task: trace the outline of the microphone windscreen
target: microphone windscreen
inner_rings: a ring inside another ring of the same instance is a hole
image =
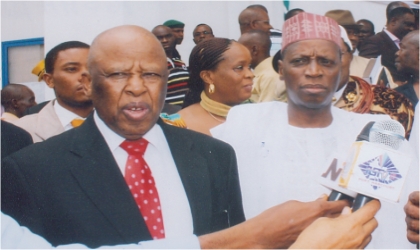
[[[398,150],[401,144],[404,140],[405,130],[403,126],[398,121],[392,120],[385,120],[383,121],[375,122],[370,130],[369,137],[369,141],[372,143],[376,143],[388,146],[396,150]]]

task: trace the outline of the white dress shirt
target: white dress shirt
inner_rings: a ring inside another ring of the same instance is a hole
[[[30,248],[35,249],[53,249],[54,247],[42,237],[31,232],[28,228],[20,226],[13,218],[5,214],[1,213],[1,249],[26,249]],[[177,248],[181,249],[184,248],[199,248],[198,238],[193,235],[191,236],[176,240],[165,239],[139,242],[138,244],[131,244],[111,246],[103,246],[99,249],[105,248],[106,249],[154,249]],[[61,245],[56,248],[69,249],[88,249],[87,246],[80,244],[71,244],[67,245]],[[197,242],[196,245],[191,245],[191,243]]]
[[[383,31],[388,35],[398,48],[399,50],[400,48],[400,39],[390,32],[385,28]]]
[[[54,100],[54,109],[65,131],[67,131],[73,128],[72,124],[71,126],[71,121],[75,119],[78,119],[85,120],[85,118],[83,118],[63,107],[59,104],[57,100]]]
[[[144,158],[151,170],[154,178],[159,195],[162,210],[162,214],[166,239],[185,237],[193,235],[193,224],[191,211],[187,197],[168,144],[160,126],[156,124],[142,137],[149,142],[144,155]],[[125,139],[111,130],[99,117],[94,111],[94,120],[99,130],[103,136],[118,166],[124,176],[126,162],[129,154],[119,146]],[[189,245],[188,247],[199,248],[199,245]],[[199,240],[195,237],[196,244]]]

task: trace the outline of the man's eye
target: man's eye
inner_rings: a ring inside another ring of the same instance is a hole
[[[160,78],[162,78],[160,74],[154,73],[143,73],[142,76],[142,78],[148,81],[158,81],[162,79]]]
[[[320,59],[320,63],[324,65],[329,66],[334,65],[334,62],[332,60],[326,59]]]
[[[113,72],[115,73],[111,73],[106,76],[109,78],[111,78],[120,79],[125,77],[129,74],[127,74],[123,72]]]
[[[293,64],[302,64],[306,62],[308,60],[304,58],[297,58],[295,59],[294,59],[290,62]]]
[[[65,71],[70,72],[76,72],[77,70],[77,68],[75,67],[69,67],[65,68]]]

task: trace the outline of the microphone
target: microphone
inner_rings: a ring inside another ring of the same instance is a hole
[[[352,211],[356,211],[372,199],[382,199],[397,203],[410,165],[411,158],[399,149],[405,139],[404,137],[405,133],[404,127],[398,122],[393,120],[384,120],[386,121],[374,122],[369,131],[368,140],[356,141],[353,145],[351,151],[354,157],[351,161],[347,161],[340,177],[339,185],[343,187],[358,193],[354,201]]]
[[[353,197],[346,194],[335,189],[333,189],[328,198],[328,201],[347,200],[352,204],[353,202]],[[372,121],[365,125],[365,126],[357,137],[356,140],[356,142],[361,141],[369,141],[369,134],[371,129],[375,122]]]

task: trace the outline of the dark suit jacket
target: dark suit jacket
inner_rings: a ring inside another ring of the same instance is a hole
[[[1,159],[2,159],[15,152],[29,145],[33,144],[32,136],[25,130],[10,123],[6,122],[2,120],[1,123]]]
[[[152,239],[142,217],[121,173],[105,141],[97,128],[91,115],[79,128],[73,129],[42,142],[30,146],[2,160],[1,185],[2,211],[16,219],[21,225],[29,227],[33,232],[39,234],[54,245],[73,243],[81,243],[91,247],[131,243]],[[194,234],[200,235],[220,230],[244,221],[235,153],[230,145],[202,134],[164,124],[159,120],[160,125],[166,137],[189,202],[193,219]]]
[[[360,46],[359,55],[360,56],[368,58],[376,58],[380,55],[382,56],[381,61],[382,65],[386,67],[390,72],[392,76],[394,81],[407,81],[408,79],[406,75],[397,72],[397,69],[395,65],[395,54],[399,49],[387,34],[383,30],[375,35],[370,37]]]

